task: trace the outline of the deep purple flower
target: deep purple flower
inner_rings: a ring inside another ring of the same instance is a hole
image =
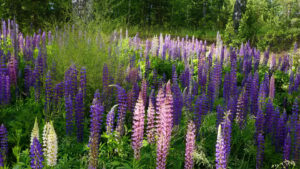
[[[118,101],[118,114],[117,129],[116,127],[117,133],[118,131],[120,135],[123,135],[124,129],[125,118],[127,107],[127,95],[125,89],[124,89],[118,85],[116,85],[118,93],[117,99]]]
[[[90,131],[89,146],[90,144],[89,161],[89,169],[96,169],[98,164],[99,144],[100,134],[102,122],[103,112],[104,112],[104,108],[101,103],[96,96],[93,100],[93,102],[90,108],[90,113],[91,118]]]
[[[222,129],[222,127],[220,124],[218,127],[218,131],[216,147],[216,169],[226,169],[227,167],[226,148],[223,132],[224,133]]]
[[[106,130],[108,134],[112,133],[114,130],[114,126],[115,114],[114,110],[115,112],[115,108],[119,105],[114,105],[108,113],[107,115],[106,124]]]
[[[42,162],[44,161],[43,156],[42,148],[41,144],[40,144],[38,139],[35,137],[34,136],[33,142],[30,148],[31,165],[31,168],[35,169],[39,169],[43,168],[43,166]]]
[[[53,93],[53,87],[50,71],[48,71],[45,82],[45,111],[47,115],[50,115],[51,109],[51,107],[50,107],[52,103]]]
[[[185,157],[185,164],[184,168],[187,169],[192,169],[193,167],[193,153],[195,149],[195,143],[196,139],[195,130],[195,125],[193,121],[190,121],[188,125],[188,127],[186,136],[186,140]]]
[[[172,86],[173,98],[174,104],[173,102],[174,108],[174,115],[173,113],[174,121],[174,125],[178,125],[180,121],[181,117],[182,110],[183,104],[183,97],[179,86],[175,77],[173,79],[174,81]]]
[[[139,97],[135,106],[135,109],[133,115],[133,127],[132,125],[133,130],[132,135],[132,147],[134,151],[134,157],[135,159],[139,159],[140,157],[140,150],[142,146],[143,137],[144,133],[144,125],[145,111],[145,107],[143,101],[143,95],[142,90],[139,95]]]
[[[264,135],[261,133],[259,133],[257,137],[257,148],[256,163],[256,169],[258,169],[262,168],[263,161],[264,147]]]
[[[219,126],[219,123],[220,125],[223,121],[224,117],[224,108],[220,105],[219,105],[216,107],[217,117],[216,125]]]
[[[66,117],[66,131],[67,135],[71,135],[73,131],[74,119],[74,114],[73,116],[74,111],[73,102],[70,94],[68,98],[67,96],[65,99]]]
[[[54,88],[54,101],[56,106],[63,97],[64,92],[63,89],[64,89],[63,86],[64,85],[63,82],[59,82],[59,84],[58,82]]]
[[[291,146],[291,140],[290,133],[288,133],[284,141],[283,154],[283,160],[290,160]]]
[[[0,154],[0,167],[3,167],[4,166],[4,162],[1,152]]]
[[[264,115],[261,109],[259,109],[256,115],[256,120],[255,124],[256,128],[256,136],[258,137],[259,134],[264,132],[264,126],[265,120]]]
[[[245,121],[247,117],[246,100],[245,102],[246,97],[246,93],[245,88],[241,93],[238,99],[237,104],[237,112],[236,117],[237,123],[238,123],[240,128],[243,128],[245,123]]]
[[[281,151],[284,144],[285,132],[286,129],[284,117],[282,114],[278,122],[277,126],[276,137],[275,136],[276,140],[276,147],[277,151]]]
[[[202,120],[203,116],[207,114],[208,112],[208,103],[207,98],[205,94],[203,94],[199,96],[198,97],[196,101],[195,108],[195,118],[196,130],[198,131],[200,127]]]
[[[76,96],[75,105],[75,118],[77,130],[77,138],[78,142],[84,141],[83,140],[83,131],[84,125],[83,127],[84,113],[84,109],[83,98],[83,94],[81,90],[79,90]]]
[[[255,72],[252,83],[251,92],[251,113],[255,115],[256,115],[258,108],[258,101],[257,97],[258,99],[259,89],[259,77],[258,72]]]
[[[223,97],[225,101],[225,103],[228,103],[229,102],[230,94],[230,82],[231,84],[230,74],[228,73],[226,73],[224,78],[223,91]]]

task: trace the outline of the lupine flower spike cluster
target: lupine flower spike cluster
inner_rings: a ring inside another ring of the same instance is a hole
[[[37,119],[36,117],[35,120],[34,126],[32,130],[31,135],[30,145],[34,144],[33,143],[34,138],[37,138],[39,141],[39,129]]]
[[[147,139],[150,144],[156,143],[155,142],[155,109],[152,98],[153,92],[152,92],[149,99],[149,104],[147,112]]]
[[[192,169],[193,167],[193,155],[195,148],[196,135],[195,134],[195,125],[193,121],[190,121],[188,125],[188,128],[186,136],[186,140],[185,157],[185,169]]]
[[[46,160],[47,165],[50,166],[55,166],[57,163],[57,155],[58,147],[57,136],[53,126],[53,123],[51,122],[47,122],[44,127],[43,134],[43,147],[44,153]]]
[[[36,138],[38,137],[35,137],[34,136],[33,141],[30,147],[31,166],[31,168],[35,169],[39,169],[43,168],[43,166],[42,162],[44,161],[43,156],[42,147],[38,139]]]
[[[114,127],[115,113],[115,108],[119,105],[114,105],[108,113],[107,115],[106,122],[106,130],[108,134],[110,134],[114,131]]]
[[[6,161],[8,150],[8,143],[7,132],[6,127],[2,124],[0,127],[0,166],[3,166],[5,161]]]
[[[134,155],[135,159],[139,159],[140,157],[140,150],[142,146],[143,137],[144,133],[144,119],[145,115],[144,100],[142,90],[139,95],[139,97],[135,106],[135,109],[133,115],[133,124],[132,143],[132,147],[134,151]]]
[[[166,94],[164,99],[158,105],[159,109],[158,120],[157,122],[159,127],[157,129],[157,134],[158,138],[157,143],[157,147],[156,168],[158,169],[165,169],[166,167],[166,160],[170,146],[171,135],[172,129],[173,123],[172,125],[173,119],[172,115],[173,113],[173,97],[171,91],[171,87],[170,80],[166,85]]]

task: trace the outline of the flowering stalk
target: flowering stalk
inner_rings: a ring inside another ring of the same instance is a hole
[[[115,108],[119,105],[114,105],[108,113],[107,115],[106,124],[106,130],[108,134],[110,134],[114,131],[114,127],[115,113]]]
[[[186,141],[185,158],[185,167],[183,168],[188,169],[192,169],[193,167],[193,153],[195,149],[195,137],[196,139],[195,130],[195,125],[193,121],[190,121],[188,125],[188,128],[186,136]]]
[[[264,145],[264,137],[262,133],[259,133],[257,139],[257,148],[256,163],[256,169],[258,169],[262,168],[263,161]]]
[[[143,99],[144,99],[143,96],[142,90],[139,95],[139,97],[137,103],[135,107],[135,110],[133,114],[133,127],[132,142],[132,147],[134,151],[134,155],[135,159],[139,159],[140,157],[140,150],[142,146],[143,137],[144,133],[144,123],[145,109]]]
[[[3,124],[0,127],[0,153],[2,156],[3,161],[5,161],[7,157],[8,149],[8,141],[7,134],[7,130]]]
[[[48,167],[49,166],[55,166],[57,163],[57,151],[58,145],[57,140],[57,136],[53,126],[53,123],[51,122],[47,122],[45,126],[44,131],[45,131],[43,137],[44,137],[44,141],[45,149],[44,151]]]
[[[149,99],[149,104],[147,112],[147,139],[150,144],[156,143],[155,142],[155,110],[154,105],[152,100],[153,94],[153,90],[152,92]]]
[[[31,168],[35,169],[39,169],[43,168],[43,166],[42,162],[44,161],[43,156],[42,147],[37,138],[35,137],[34,136],[33,141],[30,147],[31,166]]]
[[[37,119],[36,117],[35,120],[34,126],[32,130],[31,135],[30,145],[34,144],[33,143],[33,139],[36,138],[39,140],[39,129]]]
[[[99,147],[100,129],[101,131],[102,118],[104,110],[104,107],[102,106],[100,101],[95,97],[91,106],[91,117],[90,136],[90,143],[89,162],[89,169],[96,169],[98,164],[98,156],[99,152],[98,151]]]
[[[216,147],[216,169],[226,169],[227,167],[226,149],[225,142],[223,134],[221,125],[219,125],[218,130],[217,140]]]
[[[84,125],[83,127],[84,113],[84,109],[83,111],[84,106],[83,99],[83,95],[82,90],[79,90],[78,94],[76,96],[75,114],[75,115],[77,130],[77,138],[78,142],[84,141],[83,140],[83,131]]]

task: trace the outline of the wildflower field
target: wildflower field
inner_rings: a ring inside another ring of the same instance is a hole
[[[295,169],[300,168],[300,118],[299,114],[300,92],[300,51],[295,43],[287,52],[280,54],[272,53],[268,48],[264,51],[259,50],[248,42],[237,48],[225,45],[219,33],[211,45],[204,40],[191,37],[179,37],[162,34],[152,37],[140,38],[138,33],[134,36],[128,35],[128,30],[118,30],[111,34],[104,33],[99,29],[74,24],[46,31],[40,30],[32,34],[24,34],[18,30],[18,24],[12,20],[3,20],[1,24],[0,39],[0,169],[38,169],[42,168],[49,169],[154,169],[199,169],[255,169]]]

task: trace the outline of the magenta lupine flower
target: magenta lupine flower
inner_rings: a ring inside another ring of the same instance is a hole
[[[226,169],[227,167],[227,162],[226,151],[226,147],[223,133],[221,125],[218,126],[218,131],[216,147],[216,169]]]
[[[288,133],[284,141],[283,154],[283,160],[290,160],[291,146],[291,140],[290,133]]]
[[[193,167],[193,153],[195,149],[195,143],[196,139],[195,130],[195,125],[193,121],[190,121],[188,125],[188,127],[186,136],[186,140],[185,157],[185,164],[184,168],[187,169],[192,169]]]
[[[98,99],[99,98],[95,97],[91,106],[90,108],[91,115],[90,113],[91,118],[90,131],[89,143],[90,147],[89,158],[89,169],[96,169],[98,165],[99,143],[100,134],[101,128],[102,120],[104,109],[104,108],[101,103]]]
[[[264,147],[264,135],[261,133],[259,133],[257,137],[257,148],[256,163],[256,169],[258,169],[262,168],[263,161]]]
[[[172,125],[173,119],[172,115],[173,113],[173,97],[172,97],[170,81],[169,81],[166,86],[166,96],[161,106],[160,104],[160,109],[159,120],[160,118],[159,124],[160,128],[157,128],[157,134],[158,138],[157,143],[157,148],[156,167],[158,169],[165,169],[166,167],[166,157],[167,157],[170,144],[172,128],[173,124]]]
[[[7,131],[4,125],[2,124],[0,127],[0,154],[2,154],[2,158],[4,162],[5,161],[7,157],[8,149],[8,144]]]
[[[153,90],[152,92],[149,99],[149,104],[147,112],[147,139],[150,144],[156,143],[155,142],[155,109],[152,98],[153,96]]]
[[[42,169],[43,167],[43,166],[42,162],[44,161],[43,156],[42,147],[40,143],[36,137],[34,137],[33,142],[30,148],[31,165],[31,168],[34,169]]]
[[[115,108],[119,105],[114,105],[108,113],[107,115],[106,124],[106,130],[108,134],[112,133],[114,130],[114,126],[115,114],[114,110],[115,112]]]
[[[133,127],[132,125],[133,130],[132,137],[132,147],[134,151],[134,158],[138,160],[139,158],[140,160],[140,150],[142,146],[143,137],[144,133],[144,123],[145,111],[145,107],[143,101],[143,95],[142,90],[139,95],[139,97],[135,106],[135,109],[133,115]]]
[[[84,113],[84,109],[83,98],[83,94],[81,90],[81,88],[76,95],[75,104],[76,102],[75,107],[75,118],[77,130],[77,138],[78,142],[84,141],[83,140],[83,131],[84,125],[83,127]]]

